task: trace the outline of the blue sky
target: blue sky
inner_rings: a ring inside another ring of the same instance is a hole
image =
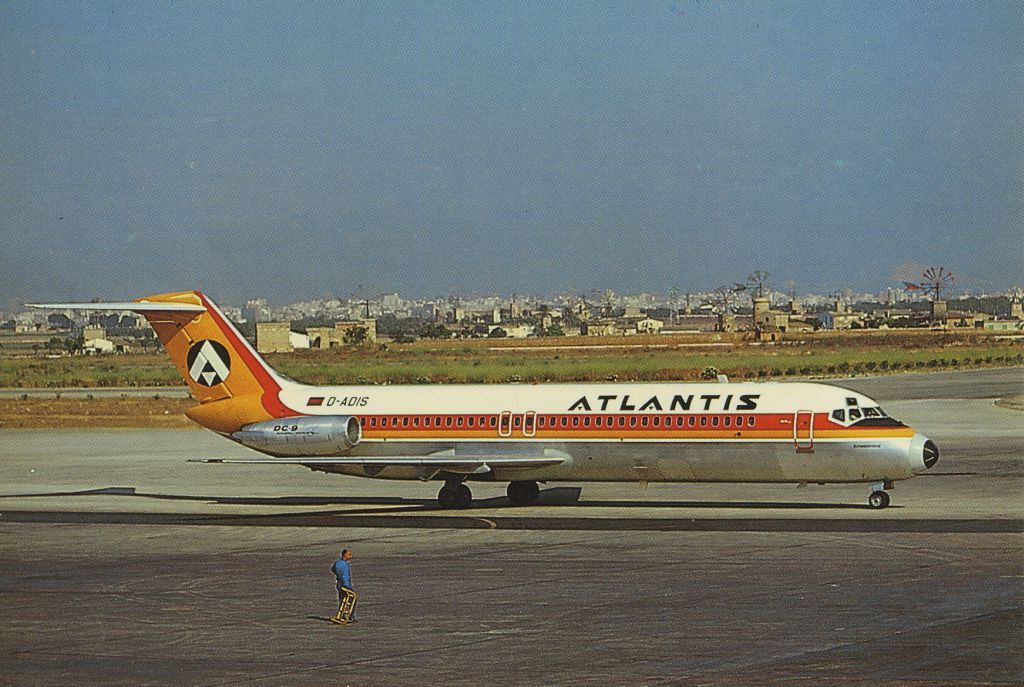
[[[229,301],[258,296],[278,302],[354,291],[358,284],[415,295],[494,292],[541,293],[606,287],[622,292],[712,289],[759,269],[802,290],[883,290],[903,263],[946,265],[967,289],[995,289],[1024,283],[1024,2],[753,2],[676,0],[640,3],[476,3],[6,2],[0,10],[0,305],[27,300],[130,296],[196,287]]]

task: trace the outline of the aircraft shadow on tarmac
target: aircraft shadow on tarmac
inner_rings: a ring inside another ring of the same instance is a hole
[[[218,496],[140,492],[134,487],[106,487],[96,489],[60,492],[0,495],[0,499],[23,498],[62,498],[78,496],[116,496],[157,500],[186,501],[227,505],[278,506],[320,506],[331,507],[375,505],[381,508],[359,510],[359,514],[389,513],[403,511],[444,511],[433,498],[421,498],[364,496],[282,496],[270,497],[242,496]],[[536,506],[552,507],[603,508],[733,509],[808,510],[872,510],[869,505],[837,502],[788,502],[669,500],[611,500],[580,500],[581,487],[557,487],[541,490]],[[508,499],[502,496],[473,500],[471,510],[504,510],[512,507]],[[901,508],[895,504],[889,508]]]

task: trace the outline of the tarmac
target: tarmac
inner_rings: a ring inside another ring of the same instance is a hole
[[[513,508],[503,498],[503,485],[474,485],[474,508],[452,512],[435,508],[436,484],[377,481],[315,473],[293,466],[203,465],[186,458],[246,456],[249,451],[202,430],[6,430],[0,438],[0,685],[69,684],[616,685],[1024,685],[1024,413],[995,403],[1024,392],[1024,369],[1005,369],[842,380],[937,442],[940,463],[925,475],[896,485],[890,509],[867,508],[868,486],[655,484],[550,485],[535,508]],[[330,567],[343,545],[353,549],[354,582],[361,596],[358,625],[337,626],[327,620],[337,607]]]

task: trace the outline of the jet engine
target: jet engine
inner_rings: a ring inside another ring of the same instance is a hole
[[[356,446],[362,438],[361,425],[355,417],[337,415],[333,416],[303,416],[277,419],[248,424],[229,436],[247,447],[275,456],[330,456],[337,455]]]

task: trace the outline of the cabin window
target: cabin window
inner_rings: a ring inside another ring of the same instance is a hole
[[[584,420],[584,427],[590,427],[591,423],[591,418],[589,417],[585,417]]]
[[[445,426],[447,427],[451,427],[453,423],[453,418],[449,416],[445,418]]]
[[[462,427],[464,423],[464,419],[461,415],[456,418],[456,423],[457,427]]]
[[[563,416],[560,423],[562,427],[567,427],[568,425],[568,420],[567,418]]]
[[[676,426],[681,428],[684,424],[684,418],[681,416],[677,416],[676,421]]]
[[[660,417],[654,417],[653,420],[653,426],[656,427],[660,427]]]
[[[578,427],[580,418],[577,416],[578,417],[573,417],[572,422],[572,426],[574,427]]]
[[[689,427],[694,427],[696,421],[694,416],[690,416],[687,423]]]
[[[635,416],[631,417],[630,418],[630,427],[636,427],[637,423],[637,419]]]
[[[700,424],[702,427],[706,427],[708,422],[708,418],[706,416],[702,416],[700,419]]]
[[[618,426],[621,427],[625,427],[625,417],[620,416],[618,419]]]
[[[724,426],[726,427],[730,427],[732,418],[730,416],[726,416],[724,419]]]
[[[419,423],[420,419],[418,416],[413,418],[413,427],[419,427]]]
[[[712,419],[712,426],[714,427],[718,427],[719,425],[719,417],[715,415]]]
[[[489,423],[490,428],[494,428],[497,426],[496,423],[496,417],[491,417]]]
[[[538,427],[540,428],[544,428],[545,426],[545,417],[543,416],[539,416],[538,419]]]
[[[835,420],[840,423],[845,423],[845,410],[841,409],[837,409],[832,412],[831,417]]]
[[[748,424],[748,427],[753,427],[755,424],[755,416],[749,416],[747,424]]]
[[[518,415],[514,417],[513,422],[514,427],[519,428],[522,424],[522,417]]]
[[[594,421],[595,427],[601,427],[602,425],[602,419],[599,415],[598,417],[595,417]]]
[[[409,425],[409,419],[408,417],[404,417],[403,419],[402,417],[402,427],[406,429]]]
[[[470,427],[474,427],[475,425],[475,417],[471,416],[468,419],[468,426]]]
[[[645,416],[641,418],[641,426],[643,427],[647,427],[649,423],[649,418]]]
[[[375,417],[371,417],[370,420],[370,427],[376,427],[377,423],[377,418]]]

